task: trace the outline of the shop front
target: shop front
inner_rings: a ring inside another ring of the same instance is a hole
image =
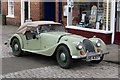
[[[117,7],[117,22],[115,34],[115,42],[116,44],[120,44],[120,0],[118,0]]]
[[[115,29],[115,0],[95,0],[97,1],[93,0],[94,1],[90,0],[84,0],[86,1],[78,0],[80,1],[74,0],[68,0],[67,3],[67,24],[66,29],[67,27],[68,32],[75,34],[76,34],[89,38],[95,36],[100,38],[105,41],[106,44],[110,44],[114,42],[114,41],[115,33],[114,35]],[[65,17],[65,15],[62,16]]]

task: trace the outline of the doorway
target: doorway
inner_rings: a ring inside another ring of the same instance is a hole
[[[30,19],[30,0],[22,0],[21,3],[21,25],[26,22],[26,20]]]
[[[28,11],[29,13],[28,5],[28,1],[25,1],[24,4],[24,20],[28,20]]]
[[[55,21],[55,2],[44,2],[44,20],[51,21]]]

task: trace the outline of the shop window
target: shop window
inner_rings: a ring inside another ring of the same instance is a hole
[[[118,12],[117,22],[117,26],[116,31],[119,32],[120,32],[120,12]]]
[[[72,22],[73,24],[74,25],[78,27],[89,28],[93,29],[104,30],[104,11],[103,2],[74,2],[74,7],[72,8],[73,10],[73,14],[72,12],[73,18]]]
[[[117,7],[117,11],[120,11],[120,0],[118,0]]]
[[[8,0],[8,16],[6,17],[14,17],[14,0]]]
[[[117,26],[116,31],[119,32],[120,32],[120,0],[119,0],[117,4]]]

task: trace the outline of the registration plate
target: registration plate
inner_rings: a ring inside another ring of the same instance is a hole
[[[85,60],[89,61],[96,60],[100,60],[100,55],[96,55],[92,56],[87,56],[87,59]],[[92,54],[94,54],[93,52]],[[90,54],[91,54],[91,53],[90,52]]]

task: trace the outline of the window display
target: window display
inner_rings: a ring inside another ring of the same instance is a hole
[[[72,14],[73,16],[73,22],[72,20],[73,25],[75,25],[79,27],[89,28],[94,29],[98,29],[102,30],[104,28],[103,24],[104,20],[104,13],[103,15],[104,10],[103,6],[103,2],[74,2],[74,7],[72,8],[73,10]]]
[[[119,32],[120,32],[120,0],[119,0],[117,4],[117,26],[116,31]]]

